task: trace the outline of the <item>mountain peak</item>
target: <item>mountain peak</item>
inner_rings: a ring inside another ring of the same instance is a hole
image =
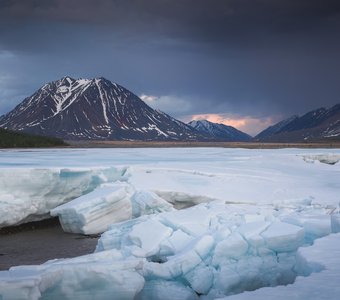
[[[205,119],[195,119],[197,120],[193,120],[188,123],[195,123],[193,124],[200,123],[204,123],[202,124],[206,123],[205,124],[209,123],[213,123]]]
[[[69,76],[65,76],[63,77],[59,80],[57,80],[57,81],[70,83],[75,81],[77,80]]]
[[[188,123],[188,125],[189,125],[195,128],[196,127],[202,126],[203,127],[207,127],[215,125],[219,125],[221,124],[211,122],[205,119],[196,119],[198,120],[193,120]]]
[[[97,82],[112,83],[110,84],[114,83],[109,80],[103,77],[97,77],[92,79],[92,80],[96,82]]]
[[[48,83],[31,96],[27,98],[13,110],[1,118],[0,127],[42,135],[54,136],[72,140],[87,139],[100,140],[104,139],[111,140],[195,140],[204,138],[189,126],[163,113],[158,112],[147,105],[133,93],[121,86],[102,77],[90,79],[76,79],[66,76],[58,80]]]
[[[217,140],[230,141],[248,141],[252,138],[249,135],[231,126],[211,122],[203,119],[204,120],[194,120],[188,123],[188,125],[192,127],[202,134],[208,135],[212,137]]]
[[[49,83],[61,83],[66,84],[85,83],[95,82],[100,83],[114,84],[114,83],[107,79],[103,77],[97,77],[89,79],[90,78],[80,78],[76,79],[72,77],[67,75],[68,76],[64,76],[58,80]]]

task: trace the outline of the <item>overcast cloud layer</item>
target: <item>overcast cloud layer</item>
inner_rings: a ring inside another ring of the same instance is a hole
[[[0,115],[7,112],[45,83],[66,75],[89,78],[103,76],[126,87],[140,96],[149,104],[185,121],[201,116],[231,124],[253,135],[262,128],[283,118],[323,106],[327,107],[340,102],[340,0],[143,0],[24,0],[0,0]]]

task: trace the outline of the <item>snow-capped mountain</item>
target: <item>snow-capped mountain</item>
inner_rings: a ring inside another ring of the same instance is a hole
[[[207,135],[211,137],[216,140],[233,141],[248,141],[252,138],[249,135],[231,126],[229,126],[222,124],[215,123],[205,120],[194,120],[190,122],[189,121],[188,125],[195,129],[203,135]]]
[[[205,138],[189,126],[160,111],[154,110],[147,105],[138,97],[123,87],[104,78],[86,79],[80,79],[76,80],[70,77],[65,77],[59,80],[46,84],[7,114],[0,118],[0,127],[18,131],[23,131],[41,135],[54,136],[70,140],[78,140],[85,139],[100,140],[104,139],[111,140],[200,140]]]
[[[257,135],[254,139],[260,141],[284,142],[299,141],[311,141],[336,139],[340,139],[340,103],[328,109],[322,108],[311,111],[299,117],[295,116],[289,119],[280,122],[268,128]]]

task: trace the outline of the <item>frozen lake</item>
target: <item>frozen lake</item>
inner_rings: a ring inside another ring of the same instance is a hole
[[[301,149],[257,150],[212,148],[157,148],[111,149],[93,149],[0,150],[0,227],[48,218],[51,214],[59,217],[65,231],[86,234],[104,233],[99,241],[95,254],[66,260],[55,260],[39,266],[16,267],[0,274],[0,294],[5,299],[38,299],[42,296],[46,298],[108,299],[114,294],[123,299],[213,299],[227,297],[233,299],[287,298],[298,299],[305,297],[320,299],[320,292],[316,293],[317,285],[322,285],[325,299],[339,299],[340,291],[334,278],[340,276],[339,238],[340,224],[339,210],[340,196],[340,149]],[[293,298],[297,290],[300,298]]]

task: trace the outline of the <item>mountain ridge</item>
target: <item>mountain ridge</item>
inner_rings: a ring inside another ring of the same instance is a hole
[[[340,104],[337,104],[327,109],[323,107],[308,112],[300,116],[293,116],[267,128],[254,137],[254,141],[283,142],[312,141],[310,142],[331,139],[340,139]]]
[[[193,120],[188,123],[188,124],[202,134],[205,134],[210,136],[214,139],[224,141],[250,141],[252,137],[249,135],[231,126],[229,126],[224,124],[214,123],[207,120]]]
[[[26,98],[11,111],[0,118],[0,127],[13,130],[49,136],[54,136],[68,140],[79,140],[83,139],[96,140],[202,140],[208,138],[203,136],[189,126],[163,112],[154,110],[146,104],[137,96],[125,88],[102,77],[91,79],[74,79],[68,75],[58,80],[45,84],[32,95]]]

